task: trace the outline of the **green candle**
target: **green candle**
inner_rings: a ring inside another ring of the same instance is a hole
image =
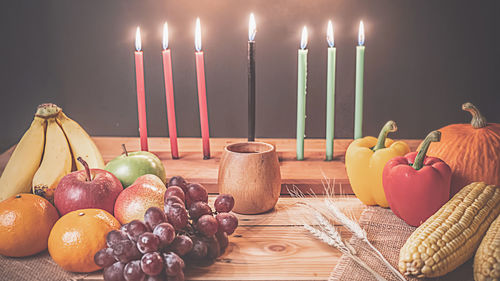
[[[365,48],[364,43],[365,39],[363,22],[361,20],[359,28],[358,41],[358,45],[356,48],[356,77],[355,84],[356,82],[355,93],[355,108],[354,135],[354,139],[362,138],[363,109],[363,96],[364,74],[364,58]]]
[[[327,42],[329,46],[328,50],[327,65],[327,99],[326,122],[326,160],[331,161],[333,158],[334,136],[334,119],[335,97],[335,83],[336,61],[336,49],[334,46],[334,38],[332,22],[330,20],[328,23],[327,36]]]
[[[296,150],[297,160],[304,160],[304,144],[305,130],[306,108],[306,97],[307,75],[307,56],[308,50],[306,49],[307,43],[307,30],[304,26],[302,33],[301,43],[301,47],[298,51],[298,73],[297,96],[297,130],[296,143],[297,147]]]

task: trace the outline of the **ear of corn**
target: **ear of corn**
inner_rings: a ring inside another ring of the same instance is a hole
[[[412,234],[401,249],[399,260],[399,270],[407,276],[426,277],[436,277],[444,275],[455,269],[473,256],[489,226],[500,212],[500,188],[480,182],[476,182],[465,187],[418,228]]]
[[[500,217],[499,215],[493,223],[492,223],[482,241],[476,253],[474,260],[474,281],[485,281],[500,280]]]

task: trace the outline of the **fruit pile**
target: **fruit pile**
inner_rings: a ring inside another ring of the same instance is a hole
[[[62,177],[70,173],[74,164],[79,171],[84,168],[80,162],[74,160],[78,157],[82,157],[91,168],[104,168],[104,161],[96,145],[86,132],[78,123],[66,116],[56,104],[43,104],[38,106],[34,119],[30,127],[22,137],[8,162],[0,179],[0,202],[19,193],[33,192],[52,201],[54,191]]]
[[[202,185],[194,183],[188,183],[181,177],[172,177],[169,182],[164,197],[164,211],[157,207],[150,207],[144,214],[144,221],[135,220],[123,225],[120,230],[111,230],[106,237],[106,247],[97,252],[94,257],[95,264],[104,268],[103,275],[105,280],[111,281],[158,280],[184,280],[184,274],[185,262],[198,266],[208,266],[214,263],[216,258],[224,253],[228,245],[228,236],[234,232],[238,224],[237,217],[230,212],[234,205],[234,198],[227,194],[222,194],[217,197],[214,204],[214,213],[208,203],[208,193]]]

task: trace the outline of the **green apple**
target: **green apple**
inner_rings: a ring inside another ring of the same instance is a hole
[[[158,176],[165,184],[166,180],[166,175],[164,167],[160,159],[152,153],[144,151],[139,151],[135,152],[127,152],[115,158],[106,164],[105,169],[115,175],[121,182],[124,188],[132,185],[137,178],[143,175],[152,174]]]

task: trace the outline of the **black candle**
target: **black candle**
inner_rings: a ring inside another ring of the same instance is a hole
[[[255,42],[254,40],[256,31],[256,26],[253,14],[250,14],[249,27],[248,55],[248,141],[255,141],[255,84]]]

